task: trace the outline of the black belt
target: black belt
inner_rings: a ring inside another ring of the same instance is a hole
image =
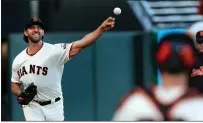
[[[50,104],[51,104],[51,100],[49,101],[43,101],[33,100],[42,106],[44,106]],[[55,102],[57,102],[62,98],[58,97],[56,99],[55,97]]]

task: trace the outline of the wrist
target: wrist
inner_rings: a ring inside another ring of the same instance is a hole
[[[19,91],[17,94],[17,96],[20,96],[22,93],[22,91]]]
[[[101,26],[99,26],[97,30],[101,33],[105,32],[105,29]]]

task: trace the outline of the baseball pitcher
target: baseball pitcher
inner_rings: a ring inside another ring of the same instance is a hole
[[[38,18],[34,18],[28,19],[27,23],[24,30],[24,41],[28,43],[28,47],[18,54],[15,58],[12,65],[12,75],[11,79],[12,85],[12,90],[13,94],[17,97],[17,100],[22,107],[26,121],[64,121],[64,112],[61,82],[64,66],[64,64],[68,61],[74,56],[79,53],[85,48],[96,42],[96,41],[104,32],[113,28],[115,23],[115,19],[109,16],[94,32],[90,33],[85,36],[80,40],[67,44],[66,43],[52,44],[43,41],[44,34],[44,25],[42,21]]]

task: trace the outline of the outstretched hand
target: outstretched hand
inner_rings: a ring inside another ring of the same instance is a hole
[[[101,25],[100,28],[104,31],[105,31],[109,30],[113,28],[115,24],[115,18],[111,17],[107,18]]]

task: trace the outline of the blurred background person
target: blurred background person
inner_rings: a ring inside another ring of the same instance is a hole
[[[203,92],[203,31],[199,31],[198,33],[197,31],[195,44],[196,48],[196,62],[192,69],[191,70],[191,79],[189,83],[189,86],[192,87],[197,88],[202,94]]]
[[[193,89],[188,89],[187,83],[188,83],[190,77],[189,72],[191,68],[195,62],[195,48],[192,41],[190,37],[182,34],[172,34],[163,38],[158,45],[153,56],[156,63],[161,72],[162,80],[163,85],[159,86],[148,86],[145,88],[136,88],[132,91],[125,97],[123,99],[115,113],[113,121],[203,121],[203,116],[202,118],[203,111],[203,107],[202,105],[203,101],[203,97],[199,94],[197,90]]]
[[[1,108],[2,106],[1,111],[5,113],[2,113],[1,119],[4,120],[4,121],[9,119],[8,113],[9,115],[8,108],[5,107],[9,107],[9,98],[8,91],[9,87],[8,86],[7,81],[3,81],[7,78],[8,74],[7,76],[8,69],[7,68],[8,57],[7,52],[8,48],[7,39],[4,37],[2,37],[1,44],[1,58],[3,66],[2,64],[1,68],[2,66],[1,79],[1,85],[3,88],[1,90],[1,97],[2,99]]]
[[[203,41],[201,37],[200,33],[203,29],[203,20],[201,21],[196,22],[189,27],[186,31],[186,35],[187,33],[194,41],[194,43],[196,47],[196,63],[192,69],[191,70],[191,79],[189,83],[190,88],[191,87],[194,87],[198,89],[202,94],[203,92],[203,72],[202,68],[203,64]],[[202,16],[203,16],[203,0],[200,0],[198,6],[197,5],[198,14]]]

